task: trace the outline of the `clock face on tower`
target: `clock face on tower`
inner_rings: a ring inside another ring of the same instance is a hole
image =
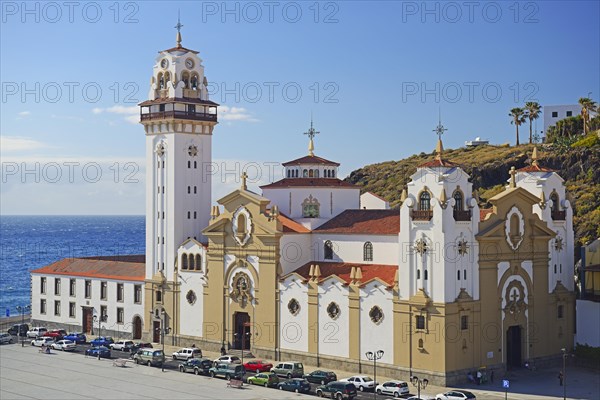
[[[169,64],[168,60],[166,59],[162,59],[161,63],[161,67],[163,68],[167,68]]]
[[[193,60],[188,58],[187,60],[186,58],[185,64],[187,68],[192,69],[194,67],[194,63]]]

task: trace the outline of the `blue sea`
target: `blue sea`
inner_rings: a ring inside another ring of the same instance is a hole
[[[17,314],[16,306],[30,305],[30,271],[64,258],[104,255],[133,254],[145,254],[145,216],[0,216],[0,315],[5,317],[7,308],[11,316]]]

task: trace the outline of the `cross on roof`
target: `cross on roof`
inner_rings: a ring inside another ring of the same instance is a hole
[[[511,178],[510,187],[515,188],[516,186],[516,176],[517,172],[515,167],[513,166],[512,166],[509,173],[511,176]]]
[[[180,23],[180,13],[178,9],[178,22],[176,26],[174,27],[177,29],[178,33],[179,33],[181,29],[184,25]]]
[[[243,190],[247,190],[247,185],[246,181],[248,177],[248,176],[245,171],[241,175],[241,189]]]
[[[312,156],[314,155],[314,144],[313,139],[316,135],[320,133],[320,132],[315,130],[313,126],[313,120],[311,115],[311,124],[310,129],[306,132],[303,133],[309,137],[309,145],[308,149],[309,151],[309,155]]]
[[[440,119],[437,126],[436,127],[433,131],[438,135],[438,140],[441,140],[441,137],[444,132],[448,130],[448,129],[443,126]]]

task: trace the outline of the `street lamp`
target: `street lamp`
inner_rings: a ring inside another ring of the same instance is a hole
[[[21,325],[18,330],[17,334],[20,339],[21,337],[21,342],[23,348],[25,339],[23,337],[22,339],[21,331],[23,327],[24,323],[24,313],[31,310],[31,306],[29,305],[25,305],[27,306],[18,306],[16,307],[17,311],[21,313]]]
[[[383,350],[379,350],[374,353],[370,351],[366,353],[366,356],[368,360],[373,361],[374,371],[374,385],[375,383],[374,392],[374,398],[376,398],[377,394],[376,388],[377,384],[376,375],[376,362],[383,357],[384,353],[384,351]]]
[[[171,329],[170,327],[166,327],[165,319],[166,315],[164,309],[162,310],[161,311],[161,337],[162,347],[163,359],[161,363],[161,371],[164,372],[165,348],[165,335],[170,333]]]
[[[107,314],[101,315],[103,314],[99,315],[93,315],[93,322],[98,321],[98,338],[102,337],[101,336],[101,322],[106,322],[107,320]],[[102,346],[98,346],[98,359],[99,361],[101,357],[99,356],[101,355],[100,348]]]
[[[563,400],[566,400],[566,366],[567,352],[565,348],[561,348],[563,363],[562,374],[563,394]]]
[[[416,376],[412,376],[410,379],[412,384],[417,387],[418,391],[418,396],[416,396],[420,399],[421,398],[420,393],[421,389],[425,389],[427,387],[428,383],[428,379],[420,379]]]

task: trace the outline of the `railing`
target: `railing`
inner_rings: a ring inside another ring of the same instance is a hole
[[[552,220],[557,220],[564,221],[566,218],[566,211],[554,210],[551,211],[551,216]]]
[[[411,217],[413,220],[428,221],[432,219],[433,215],[433,210],[412,210],[411,213]]]
[[[453,214],[455,221],[471,221],[471,210],[453,210]]]
[[[141,121],[145,121],[161,119],[169,119],[173,118],[178,119],[184,119],[206,121],[217,121],[217,114],[205,113],[194,112],[180,111],[160,111],[158,112],[154,112],[143,114],[141,114]]]

